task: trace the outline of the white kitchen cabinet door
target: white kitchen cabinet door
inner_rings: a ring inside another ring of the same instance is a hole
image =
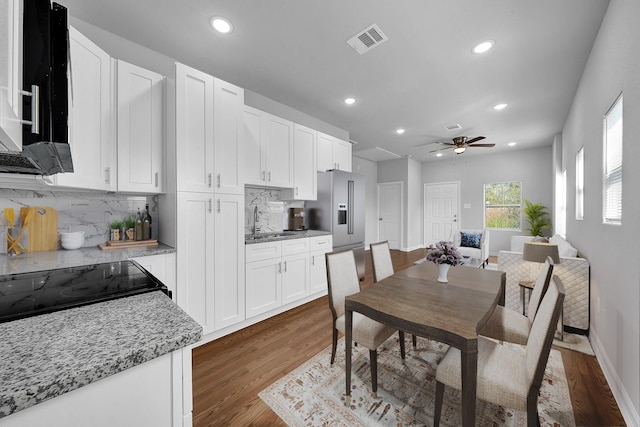
[[[177,231],[177,303],[193,318],[203,326],[203,335],[214,331],[214,229],[213,194],[177,192],[177,216],[178,220]]]
[[[0,70],[0,117],[0,151],[12,151],[17,152],[22,150],[22,98],[20,94],[22,87],[22,65],[23,61],[22,40],[23,27],[22,22],[22,0],[8,0],[0,3],[0,16],[2,31],[0,35]]]
[[[266,185],[276,187],[290,188],[293,187],[293,124],[292,122],[270,114],[266,114],[266,132],[265,130],[266,141],[264,150],[266,179]]]
[[[294,124],[293,167],[294,172],[293,183],[293,188],[282,192],[282,198],[286,200],[313,200],[317,199],[317,163],[316,159],[317,149],[317,131],[298,124]]]
[[[245,151],[244,156],[245,172],[245,184],[274,187],[293,188],[293,122],[278,117],[260,110],[245,105],[244,111]]]
[[[215,279],[214,304],[215,330],[219,330],[245,320],[245,268],[244,219],[244,195],[237,195],[215,194],[214,207],[215,236],[214,243],[215,247],[214,274]]]
[[[74,169],[73,173],[56,174],[54,179],[56,186],[111,191],[117,191],[116,169],[115,106],[113,101],[114,93],[114,64],[108,54],[71,26],[69,29],[71,66],[69,118],[69,141]]]
[[[164,254],[137,257],[132,259],[141,265],[146,270],[163,283],[172,293],[172,299],[175,303],[177,297],[176,282],[175,271],[176,273],[176,257],[175,253],[170,253]]]
[[[294,302],[309,295],[309,254],[306,252],[300,254],[290,255],[282,258],[282,305]]]
[[[334,169],[333,154],[333,149],[334,137],[320,132],[318,132],[317,139],[317,170],[322,172]]]
[[[246,317],[249,318],[281,307],[281,286],[282,268],[281,257],[252,262],[246,264]]]
[[[244,89],[215,78],[214,83],[214,154],[215,192],[229,194],[244,194],[244,174],[243,170],[244,138],[244,121],[243,117],[244,97]]]
[[[335,139],[333,147],[333,158],[335,165],[335,169],[341,170],[347,172],[352,172],[352,147],[351,143],[339,139]]]
[[[214,111],[214,78],[207,74],[178,63],[176,67],[176,145],[177,191],[192,191],[210,193],[213,189],[214,153],[214,127],[213,123]]]
[[[328,290],[326,268],[325,254],[332,251],[332,236],[330,235],[310,238],[310,251],[311,249],[309,260],[310,263],[309,294],[312,295],[321,293],[326,294]]]
[[[163,166],[164,134],[163,130],[164,124],[163,116],[164,102],[164,76],[118,59],[117,64],[117,147],[118,191],[125,192],[160,193],[164,192],[164,170]]]

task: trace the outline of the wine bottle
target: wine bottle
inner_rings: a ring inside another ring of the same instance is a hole
[[[143,240],[149,240],[150,238],[150,222],[148,213],[143,212],[142,215],[142,222],[143,236]],[[148,206],[147,204],[147,208],[148,210]]]
[[[138,207],[138,212],[136,216],[135,229],[135,239],[136,241],[143,240],[143,226],[142,215],[139,208]]]
[[[148,239],[151,239],[153,235],[152,228],[152,218],[149,212],[149,205],[147,202],[146,207],[146,219],[148,220],[149,228],[149,235]]]

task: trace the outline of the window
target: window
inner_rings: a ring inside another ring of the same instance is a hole
[[[622,183],[623,129],[623,98],[621,94],[620,96],[609,110],[604,116],[603,131],[603,144],[604,148],[603,161],[603,222],[606,224],[621,224],[622,204]]]
[[[521,226],[521,182],[505,182],[501,183],[484,184],[485,224],[485,228],[504,229],[513,229],[520,230]]]
[[[576,177],[575,188],[576,192],[575,207],[575,220],[583,220],[584,216],[584,147],[581,147],[576,156]]]
[[[566,204],[566,185],[567,181],[566,176],[566,169],[564,169],[556,174],[556,187],[555,210],[555,218],[554,222],[555,234],[558,234],[562,236],[566,236],[566,213],[567,209]]]

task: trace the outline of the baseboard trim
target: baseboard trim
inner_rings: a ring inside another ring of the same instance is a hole
[[[400,249],[401,251],[406,252],[410,252],[418,249],[422,249],[426,247],[422,245],[415,245],[415,246],[407,248],[404,248]]]
[[[640,426],[640,415],[634,406],[632,400],[605,351],[603,346],[593,325],[590,329],[589,338],[596,357],[602,368],[604,374],[619,407],[622,415],[627,425],[631,426],[633,425]]]

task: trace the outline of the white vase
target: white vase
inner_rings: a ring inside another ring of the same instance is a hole
[[[438,282],[444,283],[448,283],[448,279],[447,276],[449,269],[452,266],[449,264],[438,264],[439,277],[437,279]]]

